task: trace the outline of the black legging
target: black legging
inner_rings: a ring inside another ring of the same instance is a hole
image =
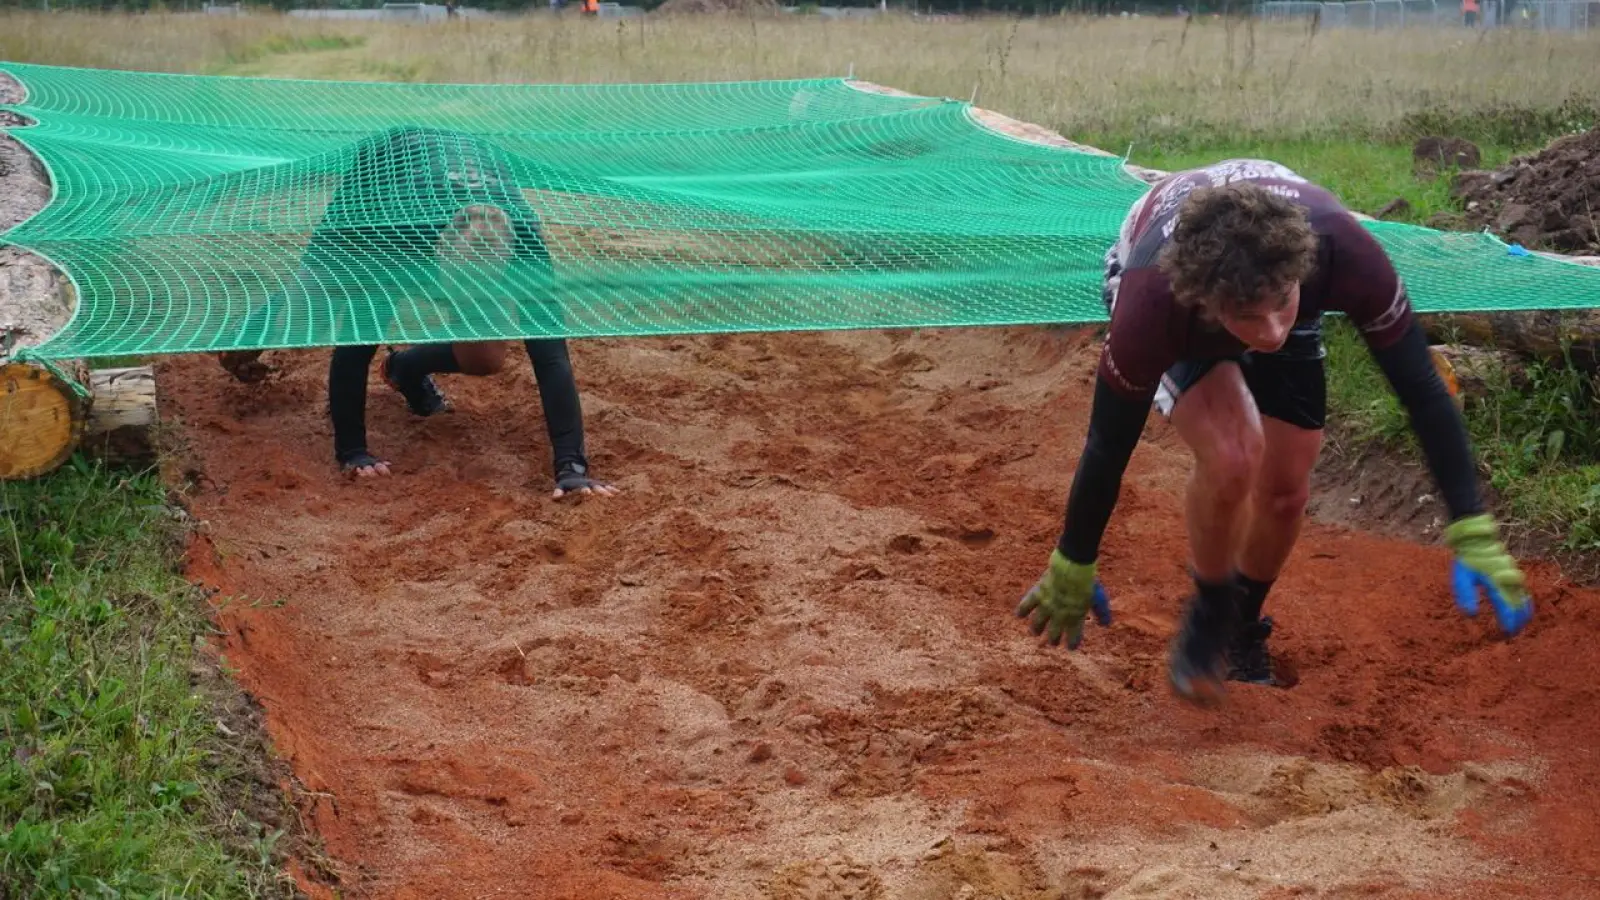
[[[580,399],[565,339],[527,339],[523,344],[530,358],[546,420],[548,434],[552,447],[554,471],[559,472],[563,465],[574,462],[588,467]],[[329,373],[329,403],[334,432],[335,455],[341,465],[368,451],[365,410],[368,379],[372,361],[378,348],[374,345],[336,347],[332,355]]]

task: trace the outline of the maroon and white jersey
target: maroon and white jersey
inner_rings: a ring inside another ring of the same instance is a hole
[[[1318,240],[1317,265],[1302,285],[1299,314],[1285,354],[1309,342],[1320,355],[1319,323],[1324,312],[1340,312],[1352,319],[1373,351],[1395,344],[1412,322],[1412,309],[1402,281],[1382,247],[1334,195],[1277,163],[1257,160],[1229,160],[1204,168],[1174,173],[1158,182],[1129,210],[1118,241],[1107,256],[1106,300],[1112,320],[1100,363],[1100,375],[1120,394],[1130,399],[1147,399],[1155,393],[1162,374],[1179,361],[1236,357],[1247,348],[1219,325],[1204,322],[1197,308],[1179,304],[1157,262],[1163,247],[1175,231],[1180,204],[1194,189],[1244,181],[1254,182],[1303,206]]]

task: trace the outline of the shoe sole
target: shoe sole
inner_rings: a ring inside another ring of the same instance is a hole
[[[1168,667],[1169,683],[1176,696],[1193,705],[1205,708],[1213,708],[1220,705],[1225,699],[1226,691],[1224,680],[1219,674],[1214,673],[1209,677],[1197,675],[1192,676],[1180,674],[1178,642],[1175,640],[1170,646]]]

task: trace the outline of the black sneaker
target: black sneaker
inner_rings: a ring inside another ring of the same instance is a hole
[[[383,365],[383,373],[386,383],[404,397],[410,410],[414,415],[425,417],[451,410],[451,405],[430,375],[403,379],[397,376],[394,370],[395,353],[391,352],[386,355]]]
[[[1209,706],[1220,702],[1225,692],[1223,682],[1227,669],[1227,650],[1234,628],[1235,609],[1225,604],[1203,602],[1198,592],[1186,602],[1182,624],[1169,649],[1169,679],[1174,690],[1180,697],[1195,704]],[[1237,601],[1236,597],[1225,595],[1230,603]]]
[[[1266,643],[1273,629],[1272,617],[1264,617],[1258,621],[1245,624],[1238,629],[1227,650],[1228,671],[1227,680],[1280,687],[1281,682],[1277,679]]]

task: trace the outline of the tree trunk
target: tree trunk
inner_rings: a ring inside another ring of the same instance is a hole
[[[1436,345],[1430,348],[1435,366],[1458,405],[1464,407],[1466,397],[1481,398],[1496,390],[1519,389],[1526,383],[1524,361],[1514,354],[1498,349],[1457,344],[1453,345]]]

